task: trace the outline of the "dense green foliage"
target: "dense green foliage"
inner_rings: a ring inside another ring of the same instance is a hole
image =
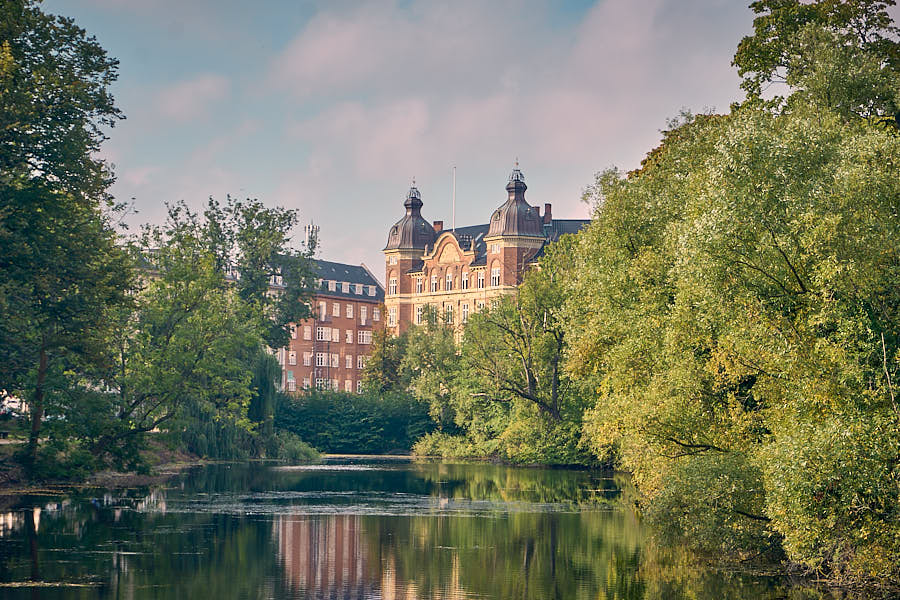
[[[275,413],[275,426],[281,430],[295,434],[322,452],[361,454],[405,453],[409,451],[414,441],[431,430],[434,426],[428,414],[427,405],[412,398],[408,395],[395,393],[375,394],[358,394],[323,391],[313,391],[298,397],[279,394],[277,409]]]

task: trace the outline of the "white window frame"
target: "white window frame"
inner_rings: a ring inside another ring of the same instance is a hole
[[[491,272],[491,287],[497,287],[500,285],[501,277],[501,267],[492,267]]]
[[[464,272],[462,275],[461,280],[461,289],[466,291],[469,287],[469,276],[468,272]]]
[[[340,303],[336,302],[334,302],[332,308],[332,316],[335,317],[340,317]]]
[[[424,289],[424,282],[422,277],[418,277],[417,279],[416,277],[416,293],[419,294],[423,293]]]
[[[345,314],[346,318],[348,318],[352,319],[354,316],[354,310],[353,306],[355,306],[351,303],[347,303],[345,309]]]
[[[303,329],[303,339],[306,340],[311,340],[311,333],[312,327],[310,326],[304,326]]]
[[[366,325],[366,322],[368,318],[368,307],[366,306],[360,306],[359,314],[360,316],[360,322],[362,325]]]
[[[469,303],[462,303],[461,308],[461,323],[466,324],[468,320],[469,314]]]
[[[345,368],[347,369],[351,369],[353,365],[353,356],[352,354],[349,354],[345,355]]]
[[[328,353],[322,352],[317,352],[315,357],[315,361],[316,367],[328,367]]]
[[[330,341],[331,337],[331,328],[322,326],[316,327],[316,341]]]
[[[360,344],[367,345],[372,343],[372,332],[367,330],[358,330],[358,343]]]
[[[397,293],[397,278],[393,277],[389,279],[389,294],[392,295],[396,295]]]
[[[477,289],[484,289],[485,285],[485,274],[483,270],[479,270],[477,276]]]

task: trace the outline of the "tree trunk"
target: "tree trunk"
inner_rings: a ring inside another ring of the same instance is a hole
[[[44,387],[48,366],[48,359],[45,347],[42,345],[40,352],[38,369],[35,387],[30,407],[31,417],[31,427],[26,457],[29,469],[33,467],[36,457],[39,437],[44,409],[43,401],[44,399]]]

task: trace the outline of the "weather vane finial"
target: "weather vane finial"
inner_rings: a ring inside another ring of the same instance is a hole
[[[518,170],[519,165],[519,161],[517,156],[515,159],[515,166]]]

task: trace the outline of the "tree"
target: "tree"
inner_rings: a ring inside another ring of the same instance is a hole
[[[103,342],[115,308],[127,302],[128,292],[133,286],[133,266],[113,231],[113,208],[106,190],[113,178],[103,162],[93,156],[104,138],[103,130],[121,117],[108,90],[116,75],[117,62],[107,56],[101,47],[71,20],[42,13],[34,2],[15,0],[0,7],[0,283],[0,388],[25,397],[30,405],[31,431],[26,457],[31,464],[36,456],[47,396],[63,390],[72,382],[71,372],[81,373],[108,363],[111,357]]]
[[[749,98],[759,100],[772,83],[785,83],[793,90],[801,90],[815,97],[817,102],[841,114],[876,119],[887,119],[896,127],[900,102],[898,98],[898,86],[900,71],[900,43],[897,38],[899,31],[886,10],[895,4],[895,0],[818,0],[811,2],[796,0],[759,0],[750,4],[757,16],[753,23],[754,33],[741,41],[733,60]],[[775,103],[780,104],[783,98],[776,96]]]
[[[374,334],[370,352],[363,369],[360,375],[366,389],[372,393],[383,394],[390,392],[406,392],[409,382],[403,376],[401,369],[402,360],[407,350],[407,337],[405,333],[393,337],[386,329],[378,329]]]

